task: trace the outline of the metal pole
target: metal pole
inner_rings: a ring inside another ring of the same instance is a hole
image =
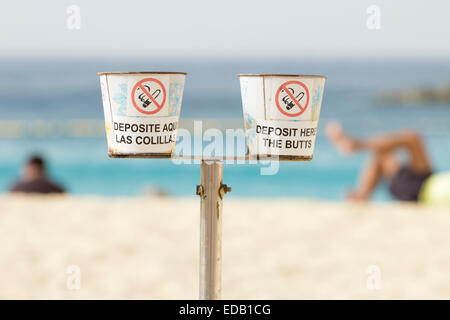
[[[197,193],[200,197],[200,207],[201,211],[200,222],[200,299],[205,300],[216,300],[221,298],[221,278],[222,252],[222,200],[224,194],[231,191],[232,189],[222,183],[223,177],[223,163],[220,161],[206,161],[202,160],[201,167],[201,185],[197,186]]]

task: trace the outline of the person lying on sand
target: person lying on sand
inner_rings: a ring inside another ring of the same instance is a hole
[[[360,172],[358,187],[348,194],[348,200],[367,201],[382,178],[390,182],[389,191],[397,200],[406,201],[436,203],[450,203],[450,172],[434,174],[424,143],[420,134],[412,130],[408,130],[362,139],[355,139],[346,134],[338,122],[329,122],[326,128],[326,133],[331,142],[344,154],[351,154],[361,151],[370,151],[370,156],[367,163]],[[404,149],[410,157],[406,163],[401,163],[396,159],[395,150]]]
[[[10,188],[10,192],[37,193],[63,193],[64,189],[60,186],[52,181],[47,177],[45,165],[45,161],[41,157],[37,156],[32,156],[28,161],[24,167],[22,174],[22,179],[16,183]]]

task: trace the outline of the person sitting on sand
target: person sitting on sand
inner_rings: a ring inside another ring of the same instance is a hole
[[[348,194],[348,200],[368,200],[380,180],[384,179],[390,182],[389,191],[399,201],[421,201],[431,203],[450,203],[450,172],[433,174],[433,170],[421,136],[416,131],[408,130],[362,139],[355,139],[346,134],[338,122],[330,122],[326,128],[326,135],[343,154],[350,154],[360,151],[370,151],[370,156],[368,162],[361,172],[357,188]],[[395,157],[395,150],[404,149],[410,157],[406,163],[400,164]]]
[[[22,175],[22,179],[16,183],[10,188],[10,192],[37,193],[42,193],[46,194],[51,193],[63,193],[64,189],[60,186],[50,180],[47,176],[46,172],[45,161],[41,157],[37,156],[32,156],[27,162],[23,169]]]

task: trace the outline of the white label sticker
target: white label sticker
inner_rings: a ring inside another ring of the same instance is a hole
[[[251,155],[279,155],[302,156],[308,157],[313,155],[315,141],[318,121],[282,121],[256,120],[255,125],[248,135],[248,142],[249,150]]]
[[[113,125],[113,134],[112,138],[113,150],[116,153],[171,153],[175,145],[176,139],[176,131],[178,124],[178,117],[151,118],[114,117]]]

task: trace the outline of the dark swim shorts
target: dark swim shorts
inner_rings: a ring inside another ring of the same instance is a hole
[[[401,201],[418,201],[418,197],[423,184],[426,180],[431,174],[431,172],[423,174],[416,173],[408,166],[402,166],[398,171],[392,180],[389,190],[392,195],[397,199]]]

